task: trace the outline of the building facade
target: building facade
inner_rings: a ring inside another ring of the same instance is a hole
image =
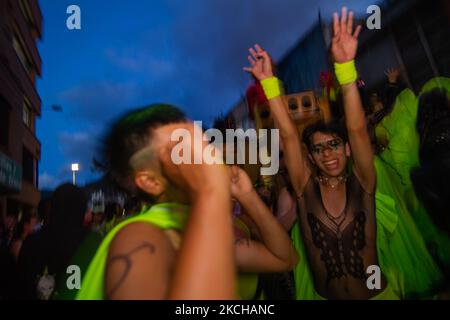
[[[37,47],[37,42],[41,38],[42,30],[42,14],[37,0],[0,0],[0,7],[0,214],[15,213],[37,207],[40,199],[40,194],[38,188],[38,163],[40,159],[41,146],[36,136],[36,119],[41,113],[41,100],[36,89],[36,78],[41,75],[41,59]]]
[[[384,0],[377,2],[381,9],[381,30],[364,30],[360,35],[357,63],[358,72],[365,85],[366,94],[381,92],[386,83],[386,78],[384,71],[390,68],[400,68],[403,83],[418,94],[423,85],[432,78],[439,76],[450,77],[450,0],[435,0],[431,1],[421,0]],[[322,21],[319,14],[319,20],[277,64],[278,70],[278,77],[283,81],[287,94],[308,91],[312,91],[318,96],[322,95],[321,72],[333,73],[333,68],[329,52],[332,37],[331,20]],[[245,99],[241,99],[230,111],[229,116],[239,116],[233,121],[244,124],[246,120],[238,117],[249,116],[244,112],[246,103]],[[359,22],[365,27],[368,16],[359,16]]]

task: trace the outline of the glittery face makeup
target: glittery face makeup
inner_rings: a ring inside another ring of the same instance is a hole
[[[320,155],[324,153],[326,149],[330,149],[330,150],[335,152],[338,151],[341,146],[343,146],[343,142],[341,138],[336,138],[331,140],[320,143],[314,144],[312,147],[312,152],[317,155]]]

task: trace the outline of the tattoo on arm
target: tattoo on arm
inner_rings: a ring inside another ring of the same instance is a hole
[[[106,293],[108,297],[112,297],[115,293],[120,287],[125,280],[129,273],[132,267],[131,255],[139,251],[146,249],[152,255],[156,250],[154,245],[147,242],[143,243],[124,254],[118,254],[110,258],[108,263],[111,265],[114,263],[121,262],[125,263],[125,269],[122,274],[117,283],[113,287],[110,292]]]

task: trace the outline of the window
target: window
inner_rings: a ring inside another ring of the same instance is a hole
[[[22,42],[20,38],[16,33],[13,37],[12,44],[15,51],[21,63],[29,75],[31,75],[32,68],[28,58],[27,57],[26,52],[24,48],[23,41]]]
[[[22,162],[22,164],[23,180],[31,183],[34,185],[36,180],[35,177],[35,168],[36,170],[35,164],[35,160],[33,155],[27,148],[23,147]]]
[[[33,115],[32,110],[30,104],[26,98],[24,98],[23,109],[23,121],[26,126],[32,130],[33,130],[33,125],[32,127],[33,121]]]

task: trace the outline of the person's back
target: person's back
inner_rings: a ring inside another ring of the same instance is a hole
[[[52,197],[52,206],[48,224],[44,226],[41,230],[27,238],[23,243],[21,252],[18,261],[18,267],[20,279],[21,293],[21,298],[30,299],[49,299],[54,290],[54,286],[65,273],[69,264],[71,258],[89,231],[83,228],[83,221],[87,206],[87,200],[83,191],[79,188],[70,184],[64,184],[56,189]],[[46,289],[42,290],[43,285]]]

